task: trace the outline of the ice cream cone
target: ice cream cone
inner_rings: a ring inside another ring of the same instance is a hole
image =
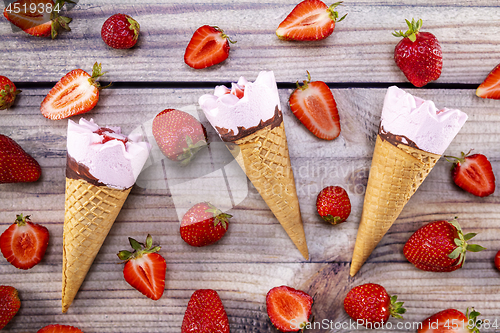
[[[131,188],[122,190],[114,189],[104,186],[95,186],[82,179],[76,179],[66,178],[66,190],[65,213],[63,244],[62,296],[62,313],[66,312],[74,299],[91,265],[129,194]]]
[[[377,135],[377,138],[365,196],[363,210],[356,241],[350,271],[351,276],[355,275],[400,214],[405,205],[421,184],[437,162],[441,155],[431,153],[400,143],[393,144]]]
[[[303,226],[293,173],[291,165],[283,120],[279,125],[269,125],[231,143],[226,142],[229,149],[250,180],[303,256],[308,259],[309,255]]]

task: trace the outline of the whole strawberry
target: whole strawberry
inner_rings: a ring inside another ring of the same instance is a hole
[[[145,245],[129,237],[130,244],[134,250],[134,252],[123,250],[118,253],[118,257],[125,262],[123,272],[126,282],[146,296],[154,300],[158,300],[163,294],[165,286],[166,266],[166,261],[161,255],[157,253],[160,249],[160,246],[153,246],[152,236],[148,234]]]
[[[344,308],[347,314],[354,320],[368,328],[376,328],[380,325],[388,321],[389,317],[392,316],[396,318],[402,319],[401,315],[405,313],[406,309],[402,307],[403,302],[397,302],[397,296],[389,296],[389,295],[384,287],[377,284],[369,283],[353,287],[348,293],[344,300]]]
[[[37,161],[24,151],[15,141],[8,137],[0,134],[0,183],[34,182],[38,180],[41,174],[41,168]]]
[[[467,243],[467,241],[474,237],[476,233],[469,233],[464,235],[458,221],[455,219],[449,222],[443,220],[429,223],[418,229],[409,239],[406,243],[403,249],[404,254],[407,259],[418,268],[425,271],[444,272],[448,272],[456,270],[462,267],[464,263],[467,251],[477,252],[485,249],[481,246]]]
[[[37,333],[84,333],[79,328],[67,325],[53,324],[54,325],[49,325],[44,327],[37,331]]]
[[[200,247],[212,244],[216,242],[222,238],[228,229],[229,220],[232,216],[221,211],[211,204],[206,202],[202,202],[195,205],[188,210],[183,217],[180,228],[180,233],[183,240],[191,246]]]
[[[270,289],[266,296],[266,306],[268,315],[273,325],[282,332],[296,332],[305,327],[309,322],[309,318],[312,312],[313,298],[305,292],[286,286],[281,286]]]
[[[324,220],[334,225],[344,222],[350,214],[351,210],[351,205],[349,197],[346,191],[342,187],[338,186],[329,186],[321,190],[317,197],[316,203],[316,207],[319,214]]]
[[[479,329],[482,325],[483,321],[476,318],[481,314],[473,309],[471,310],[467,309],[466,314],[463,313],[455,309],[446,309],[429,317],[422,322],[417,332],[420,333],[443,333],[447,332],[452,333],[479,333]]]
[[[49,242],[49,233],[46,227],[29,221],[30,216],[25,216],[22,214],[16,216],[16,221],[0,235],[0,249],[6,260],[17,268],[26,270],[32,268],[40,262],[44,256]]]
[[[405,32],[400,31],[392,33],[395,37],[404,37],[395,47],[394,58],[397,65],[405,75],[408,80],[416,87],[421,87],[432,81],[437,80],[441,74],[443,61],[441,47],[437,39],[432,33],[426,32],[420,32],[422,25],[422,20],[415,21],[413,18],[411,22],[406,20],[409,29]]]
[[[101,30],[101,36],[104,42],[109,46],[116,49],[127,49],[133,47],[136,43],[138,39],[140,31],[140,26],[138,22],[128,15],[124,14],[115,14],[108,18],[104,23]]]
[[[446,160],[453,163],[452,174],[453,179],[456,185],[468,192],[479,197],[485,197],[494,193],[496,187],[495,182],[495,176],[493,172],[492,166],[487,157],[482,154],[477,154],[469,155],[470,152],[466,154],[462,152],[461,157],[445,156]]]
[[[211,289],[201,289],[195,291],[192,295],[189,301],[183,320],[181,328],[181,333],[230,333],[228,317],[221,300],[217,292]]]
[[[2,330],[7,324],[16,314],[20,308],[21,302],[18,295],[18,292],[15,288],[10,286],[0,285],[0,330]]]
[[[0,110],[8,109],[14,102],[16,97],[21,91],[16,89],[16,87],[12,81],[6,77],[4,76],[0,76]]]
[[[185,112],[174,109],[166,109],[161,112],[154,118],[152,126],[153,134],[158,145],[165,156],[174,161],[180,162],[181,165],[187,165],[194,157],[198,151],[207,146],[207,137],[205,128],[196,118]]]

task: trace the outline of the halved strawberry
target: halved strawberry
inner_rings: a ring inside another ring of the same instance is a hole
[[[495,190],[495,176],[493,172],[491,164],[485,156],[481,154],[477,154],[469,155],[470,152],[466,154],[462,152],[461,157],[445,156],[448,161],[454,162],[454,166],[452,170],[452,176],[454,181],[459,187],[476,196],[483,197],[491,195]],[[454,159],[456,161],[451,161],[450,159]]]
[[[124,268],[123,272],[125,280],[132,286],[146,296],[154,300],[158,300],[163,294],[165,286],[166,266],[166,262],[164,258],[156,252],[160,250],[160,246],[153,246],[152,237],[148,234],[145,244],[139,243],[135,239],[129,238],[130,244],[135,251],[131,252],[125,250],[118,253],[118,257],[126,262]]]
[[[197,69],[203,69],[219,63],[228,58],[230,47],[228,42],[235,43],[218,27],[204,25],[197,29],[194,33],[185,51],[184,58],[185,63],[191,67]]]
[[[99,90],[105,88],[100,86],[96,79],[104,74],[101,71],[101,65],[96,62],[93,67],[92,76],[80,69],[73,70],[64,76],[50,91],[41,104],[41,112],[45,117],[53,120],[57,120],[69,117],[75,115],[87,112],[94,108],[99,99]]]
[[[26,270],[32,268],[41,261],[45,254],[49,240],[49,233],[46,227],[35,223],[29,222],[29,216],[17,215],[16,222],[4,231],[0,236],[0,250],[9,263],[20,269]]]
[[[476,91],[476,96],[487,99],[500,99],[500,63],[489,73],[485,79],[479,86]]]
[[[335,3],[328,7],[326,4],[319,0],[304,0],[295,7],[292,11],[278,27],[275,34],[281,39],[286,40],[309,41],[324,39],[332,34],[334,30],[336,22],[342,21],[347,14],[339,19],[338,12],[333,9],[343,2]]]
[[[291,95],[289,99],[289,104],[292,112],[306,127],[310,131],[319,138],[327,140],[332,140],[338,137],[341,131],[337,106],[330,88],[323,81],[315,81],[311,82],[311,78],[308,71],[308,79],[301,87],[297,81],[297,87]]]
[[[3,14],[11,23],[20,28],[25,32],[31,35],[39,37],[46,37],[51,36],[53,40],[57,36],[59,28],[61,27],[69,31],[69,24],[72,20],[71,18],[59,16],[59,12],[62,8],[65,2],[73,3],[73,1],[65,0],[57,0],[55,4],[52,0],[19,0],[14,2],[5,8]]]
[[[274,326],[279,330],[283,332],[291,332],[298,331],[303,328],[308,322],[312,312],[313,298],[305,292],[286,286],[273,287],[267,294],[266,301],[267,313]]]

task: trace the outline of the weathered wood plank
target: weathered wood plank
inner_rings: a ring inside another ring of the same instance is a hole
[[[134,2],[102,1],[89,3],[82,1],[68,13],[74,18],[71,32],[61,34],[57,40],[34,38],[22,32],[14,32],[3,17],[0,26],[0,46],[4,51],[2,55],[2,73],[15,81],[43,82],[48,81],[54,82],[74,68],[89,70],[94,62],[102,62],[106,74],[105,79],[112,81],[128,81],[197,82],[237,80],[241,74],[253,80],[259,70],[275,70],[278,82],[293,82],[304,79],[306,70],[311,72],[314,79],[332,82],[407,82],[393,61],[393,50],[398,41],[391,32],[405,28],[404,18],[420,18],[424,20],[424,30],[433,32],[441,42],[444,55],[444,69],[438,83],[460,83],[479,84],[500,59],[498,48],[499,31],[494,19],[500,14],[500,7],[494,6],[487,0],[476,2],[472,8],[469,1],[423,1],[416,5],[408,0],[396,4],[392,1],[350,1],[338,8],[341,13],[349,13],[347,19],[338,24],[333,35],[323,41],[308,43],[280,41],[275,34],[276,28],[295,5],[296,1],[281,0],[272,2],[239,2],[229,3],[221,1],[195,2],[150,1],[138,5]],[[217,25],[238,42],[232,46],[229,59],[223,63],[204,70],[194,70],[185,65],[183,59],[184,50],[194,31],[203,24]],[[115,50],[105,46],[100,37],[100,29],[105,19],[117,12],[130,13],[141,25],[141,36],[137,46],[130,50]],[[412,6],[401,6],[406,3]]]
[[[192,170],[181,172],[168,166],[152,171],[132,192],[110,233],[74,303],[67,314],[60,314],[60,301],[64,196],[64,178],[67,120],[53,121],[43,118],[39,112],[39,105],[48,89],[25,89],[13,109],[3,112],[0,133],[11,136],[39,161],[43,169],[42,181],[32,184],[0,184],[0,230],[4,230],[19,212],[32,214],[33,220],[47,226],[52,236],[45,259],[30,271],[19,271],[4,260],[0,260],[0,283],[16,286],[20,290],[23,306],[18,315],[4,330],[8,332],[34,331],[46,324],[59,323],[76,325],[86,332],[178,332],[189,297],[196,288],[212,288],[219,291],[228,313],[232,332],[275,332],[266,315],[264,296],[271,287],[284,284],[303,289],[316,296],[315,321],[349,322],[342,306],[343,297],[352,286],[367,282],[382,283],[392,294],[398,294],[408,309],[405,323],[418,322],[435,312],[451,306],[464,310],[473,305],[489,320],[499,320],[500,299],[497,295],[500,281],[492,263],[500,238],[498,194],[482,199],[465,193],[453,185],[449,172],[450,165],[442,159],[404,209],[400,217],[355,278],[348,278],[348,270],[362,208],[364,191],[385,89],[334,89],[333,93],[337,100],[342,126],[342,136],[331,142],[322,141],[311,135],[291,113],[285,102],[292,90],[281,90],[288,141],[311,257],[309,263],[303,260],[252,185],[245,181],[241,201],[228,211],[235,217],[226,236],[216,245],[204,248],[191,248],[179,238],[179,215],[176,209],[176,195],[181,195],[173,187],[208,174],[216,181],[215,172],[230,162],[223,146],[197,106],[198,97],[210,89],[105,89],[97,107],[84,117],[94,118],[98,124],[119,125],[127,133],[141,126],[147,131],[147,123],[164,108],[180,108],[197,115],[207,128],[212,146],[196,159]],[[450,219],[457,214],[466,232],[479,232],[475,240],[489,250],[469,254],[465,269],[447,274],[425,273],[414,268],[403,256],[402,247],[412,232],[425,223],[436,219]],[[413,94],[434,101],[438,107],[461,108],[470,118],[446,153],[453,154],[472,148],[488,156],[496,174],[500,172],[497,102],[478,99],[472,90],[444,90],[412,89]],[[157,302],[147,299],[127,285],[123,279],[116,252],[128,247],[127,236],[142,239],[148,232],[163,246],[161,252],[166,257],[168,268],[165,295]],[[321,221],[314,208],[317,192],[326,185],[340,185],[348,190],[353,206],[348,222],[334,227]],[[201,165],[208,170],[196,175]]]

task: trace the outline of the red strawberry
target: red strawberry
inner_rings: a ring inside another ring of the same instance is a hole
[[[12,225],[0,235],[0,249],[5,258],[13,265],[18,268],[26,270],[32,268],[41,261],[45,254],[49,239],[49,233],[47,228],[41,225],[33,223],[29,221],[29,216],[22,215],[17,215],[16,222]]]
[[[498,251],[494,259],[494,264],[497,269],[500,270],[500,251]]]
[[[71,18],[60,16],[58,15],[64,5],[65,2],[73,2],[68,0],[57,0],[55,4],[52,0],[17,0],[5,8],[3,14],[11,23],[20,28],[25,32],[31,35],[39,37],[46,37],[51,36],[53,40],[57,35],[60,27],[70,31],[69,24],[72,20]]]
[[[114,14],[105,21],[101,30],[101,36],[104,42],[109,46],[116,49],[127,49],[133,47],[136,43],[138,39],[140,30],[140,26],[138,22],[128,15],[124,14]]]
[[[103,89],[95,79],[105,74],[101,72],[101,65],[96,62],[93,67],[92,76],[80,69],[73,70],[64,76],[50,91],[41,104],[41,112],[45,117],[53,120],[57,120],[84,113],[93,109],[99,100],[99,90]]]
[[[324,220],[334,225],[344,222],[350,214],[351,210],[351,205],[349,197],[346,191],[342,187],[338,186],[329,186],[320,191],[317,197],[316,203],[316,207],[319,214]]]
[[[357,286],[351,289],[344,300],[344,308],[346,312],[350,317],[368,328],[377,328],[382,324],[388,321],[389,317],[392,316],[396,318],[402,319],[401,315],[405,313],[406,309],[402,307],[403,302],[397,302],[397,296],[389,296],[385,288],[377,284],[369,283],[367,284]]]
[[[421,328],[418,329],[418,333],[472,333],[470,332],[479,333],[479,328],[482,324],[482,321],[476,318],[481,314],[472,309],[471,313],[467,308],[466,314],[454,309],[447,309],[435,314],[424,320],[421,324]]]
[[[273,287],[267,294],[266,301],[267,313],[273,325],[279,330],[283,332],[293,332],[298,331],[306,326],[311,315],[313,302],[313,298],[304,292],[287,286]]]
[[[0,76],[0,110],[8,109],[14,102],[16,97],[21,91],[22,90],[17,90],[15,85],[14,84],[11,80],[4,76]]]
[[[182,322],[181,333],[230,333],[228,318],[221,300],[216,290],[206,289],[195,290],[190,299]]]
[[[347,14],[338,20],[338,12],[333,9],[343,2],[334,3],[328,7],[325,3],[319,0],[304,0],[298,4],[278,27],[275,34],[281,39],[286,40],[311,41],[325,39],[333,33],[336,22],[342,21]]]
[[[495,178],[491,164],[484,155],[480,154],[469,155],[462,152],[461,158],[450,156],[444,156],[448,161],[453,162],[448,159],[455,159],[452,171],[452,176],[455,183],[460,187],[466,191],[480,197],[490,196],[495,190]]]
[[[18,292],[15,288],[10,286],[0,285],[0,330],[2,330],[7,324],[16,314],[20,308],[21,302],[18,295]]]
[[[444,272],[448,272],[456,270],[462,267],[464,263],[467,251],[477,252],[485,249],[481,246],[467,243],[467,241],[474,237],[476,233],[469,233],[464,235],[458,221],[455,219],[449,222],[447,221],[436,221],[425,225],[418,229],[409,239],[406,243],[403,250],[405,257],[418,268],[425,271]]]
[[[442,54],[441,47],[437,39],[432,33],[419,31],[422,25],[422,20],[415,21],[413,18],[411,22],[405,20],[409,28],[406,32],[399,31],[392,34],[395,36],[404,38],[395,46],[394,58],[397,65],[405,75],[408,80],[416,87],[421,87],[432,81],[436,80],[440,77],[442,69]]]
[[[154,300],[158,300],[163,294],[165,286],[166,266],[166,261],[160,254],[156,253],[160,250],[160,246],[153,246],[151,234],[146,237],[146,244],[142,244],[129,237],[130,244],[135,251],[131,252],[125,250],[118,252],[118,257],[126,262],[124,268],[123,272],[125,280],[133,287],[146,296]]]
[[[84,332],[77,328],[72,326],[55,324],[56,325],[48,325],[37,331],[37,333],[82,333]]]
[[[475,94],[479,97],[489,99],[500,99],[500,63],[490,72],[482,83],[478,87]]]
[[[173,109],[166,109],[161,112],[154,118],[152,126],[153,134],[158,145],[165,156],[174,161],[178,161],[183,165],[187,165],[194,157],[197,152],[208,145],[205,127],[195,118],[189,114],[185,112]]]
[[[185,51],[184,60],[186,64],[195,69],[201,69],[209,67],[219,63],[228,58],[230,47],[229,42],[234,43],[220,28],[204,25],[197,29],[194,33]]]
[[[0,183],[34,182],[40,178],[41,174],[41,168],[37,161],[24,151],[15,141],[8,137],[0,134]]]
[[[301,87],[297,81],[297,88],[294,90],[289,99],[289,104],[292,112],[306,127],[310,131],[319,138],[327,140],[332,140],[338,137],[341,131],[337,106],[335,100],[329,87],[323,81],[315,81],[311,82],[311,78],[308,71],[308,79]]]
[[[180,228],[180,233],[183,240],[191,246],[200,247],[212,244],[216,242],[222,238],[228,229],[229,220],[232,216],[221,211],[209,203],[202,202],[195,205],[188,210],[183,217]]]

